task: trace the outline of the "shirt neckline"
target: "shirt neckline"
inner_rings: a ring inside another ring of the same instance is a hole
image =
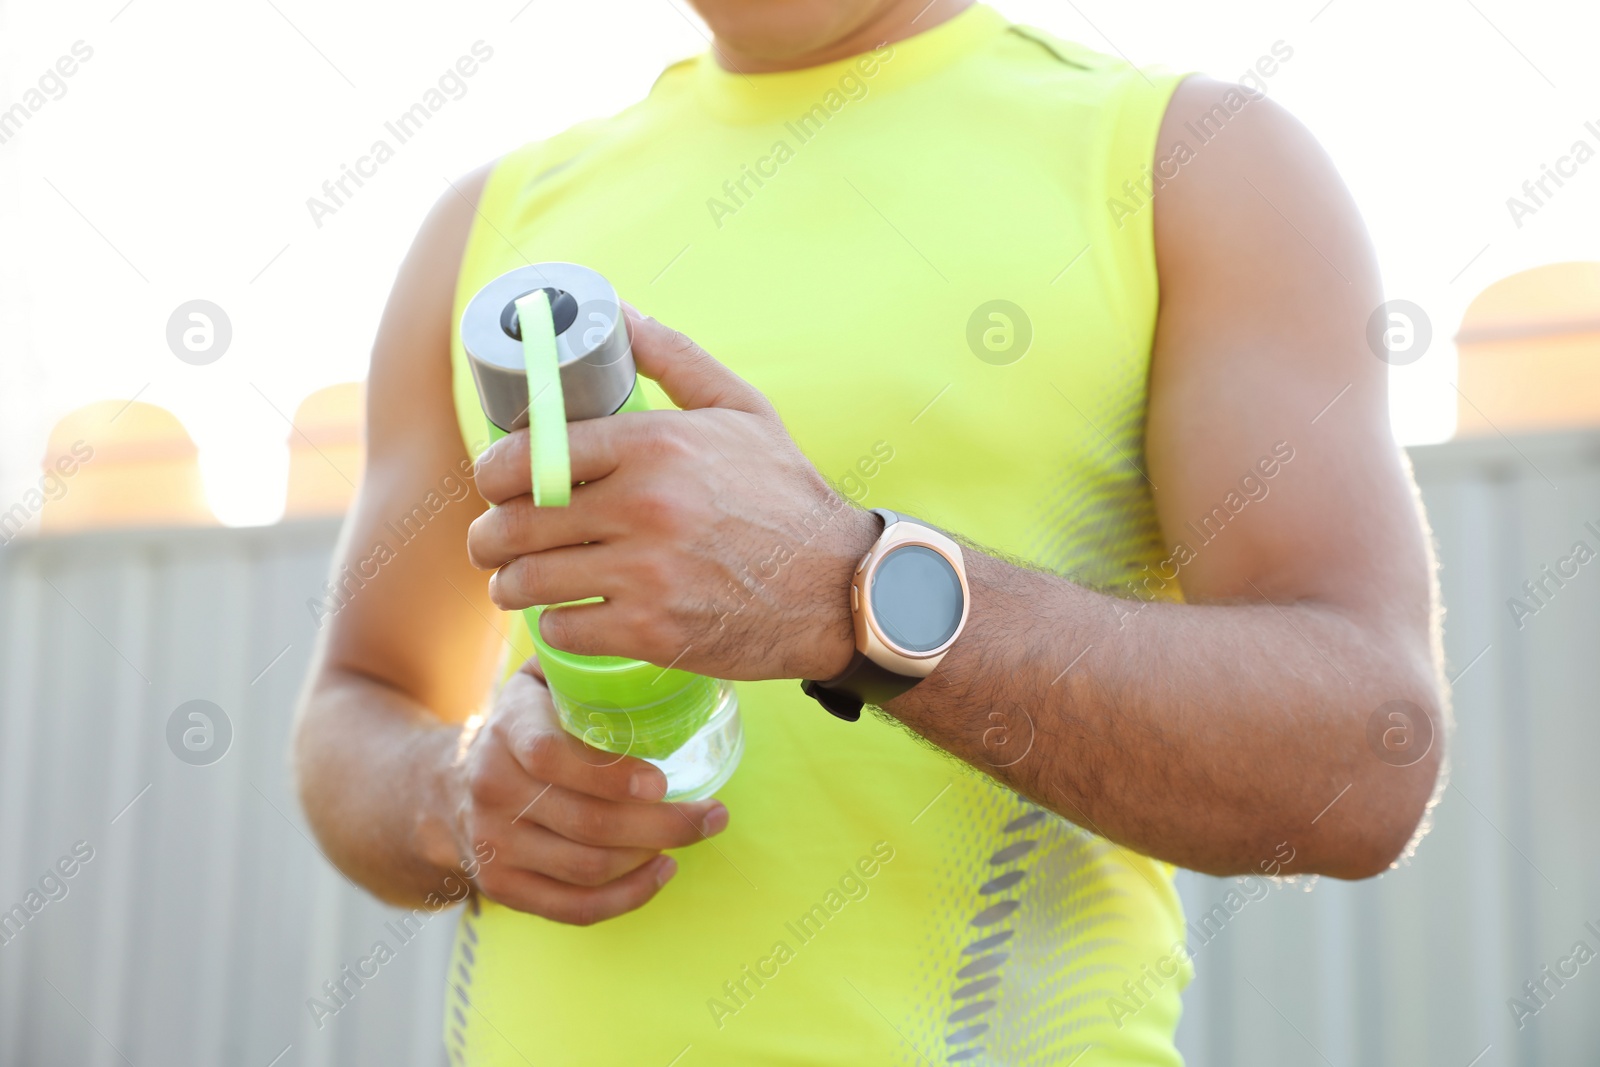
[[[1009,22],[998,12],[985,4],[975,4],[941,24],[913,36],[872,51],[814,67],[772,73],[744,74],[723,69],[709,50],[692,60],[694,91],[699,101],[714,115],[729,122],[757,122],[779,117],[794,118],[820,103],[827,108],[830,93],[838,94],[833,99],[857,100],[913,83],[972,53],[1005,29]]]

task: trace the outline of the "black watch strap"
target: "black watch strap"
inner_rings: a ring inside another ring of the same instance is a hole
[[[858,721],[862,707],[867,704],[879,706],[910,689],[923,679],[890,672],[869,659],[858,650],[845,670],[837,676],[824,682],[801,681],[802,690],[836,717],[848,722]]]

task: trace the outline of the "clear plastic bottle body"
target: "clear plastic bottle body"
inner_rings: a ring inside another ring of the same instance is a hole
[[[737,769],[744,745],[736,691],[730,682],[717,679],[697,679],[706,684],[706,699],[666,715],[658,708],[626,708],[574,702],[553,686],[552,693],[560,722],[569,733],[602,752],[641,758],[662,770],[667,778],[666,801],[688,801],[706,798],[722,787]]]
[[[668,783],[667,801],[689,801],[709,797],[724,785],[736,770],[742,756],[744,744],[737,695],[732,684],[726,681],[718,681],[720,699],[706,723],[690,737],[688,741],[665,759],[650,761],[666,774]]]

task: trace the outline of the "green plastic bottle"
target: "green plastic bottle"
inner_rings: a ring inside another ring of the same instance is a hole
[[[533,496],[537,506],[565,506],[570,498],[570,469],[565,422],[648,408],[638,384],[626,324],[616,292],[598,272],[570,263],[541,263],[508,272],[483,287],[468,304],[460,325],[463,344],[494,439],[529,426]],[[729,779],[742,757],[743,740],[735,690],[729,682],[625,658],[579,656],[550,647],[539,634],[540,606],[523,612],[563,728],[600,752],[646,759],[666,773],[668,800],[693,800],[711,795]]]

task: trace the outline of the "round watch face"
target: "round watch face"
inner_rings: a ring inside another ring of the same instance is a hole
[[[905,545],[888,552],[874,569],[869,594],[873,615],[880,631],[892,643],[910,654],[924,654],[938,648],[953,637],[961,621],[964,605],[963,589],[958,574],[950,562],[940,553],[921,545]]]

